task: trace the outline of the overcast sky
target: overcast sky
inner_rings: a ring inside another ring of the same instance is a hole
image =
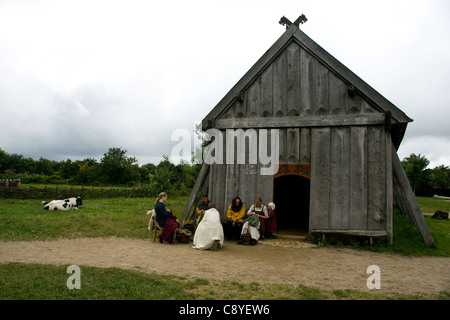
[[[399,151],[401,160],[412,153],[424,155],[431,161],[429,168],[442,164],[450,165],[450,0],[305,1],[260,0],[244,1],[198,1],[74,0],[40,1],[0,0],[0,148],[11,154],[16,153],[36,159],[65,160],[99,159],[112,147],[120,147],[138,159],[140,165],[159,162],[178,142],[170,140],[175,129],[193,130],[194,123],[202,120],[230,89],[282,34],[286,29],[277,23],[283,15],[293,21],[304,12],[309,21],[300,28],[316,42],[414,120],[409,126]]]

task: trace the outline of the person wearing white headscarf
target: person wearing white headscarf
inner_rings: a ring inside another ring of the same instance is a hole
[[[204,215],[197,228],[194,235],[193,244],[192,248],[202,250],[214,250],[219,249],[223,247],[224,238],[224,234],[222,225],[220,219],[220,215],[215,207],[215,203],[211,202],[208,207],[209,209],[204,212]]]

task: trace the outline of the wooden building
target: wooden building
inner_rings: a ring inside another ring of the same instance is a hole
[[[371,87],[301,31],[297,25],[292,24],[210,112],[202,121],[203,131],[213,128],[223,131],[224,145],[227,130],[252,129],[259,133],[263,129],[279,129],[279,170],[272,175],[262,175],[260,170],[263,165],[259,162],[242,164],[234,163],[212,164],[203,168],[182,218],[186,218],[204,177],[209,169],[204,188],[225,220],[226,210],[233,197],[239,196],[248,208],[259,195],[265,204],[273,200],[276,205],[279,228],[297,228],[308,232],[331,233],[340,233],[373,237],[388,237],[392,243],[393,233],[392,217],[394,197],[408,207],[410,219],[429,237],[427,244],[433,243],[423,218],[414,213],[415,204],[407,203],[412,199],[407,186],[397,181],[394,165],[400,163],[396,152],[403,138],[408,123],[412,121],[407,115]],[[403,168],[397,169],[398,173],[404,178]],[[247,152],[254,150],[247,145]]]

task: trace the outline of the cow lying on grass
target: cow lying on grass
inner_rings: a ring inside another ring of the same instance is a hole
[[[74,197],[63,200],[54,200],[48,203],[44,201],[41,203],[44,205],[43,209],[46,210],[78,210],[78,207],[82,205],[82,198],[80,197],[74,198],[76,197]]]

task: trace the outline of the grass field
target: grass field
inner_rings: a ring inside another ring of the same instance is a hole
[[[325,299],[450,299],[449,293],[444,292],[438,295],[405,295],[358,292],[353,290],[321,290],[300,285],[262,285],[257,283],[243,284],[234,282],[214,281],[147,274],[126,270],[83,267],[83,290],[68,290],[65,285],[68,275],[66,271],[67,266],[55,266],[34,264],[8,263],[0,265],[0,299],[42,299],[46,300],[61,299],[119,299],[207,299],[275,299],[306,299],[310,300]],[[116,198],[85,201],[80,210],[63,212],[43,210],[39,200],[21,200],[0,198],[0,239],[9,241],[26,240],[44,240],[61,238],[94,237],[107,237],[112,236],[143,239],[149,239],[147,211],[153,207],[155,200],[146,198]],[[413,225],[397,211],[394,215],[394,245],[390,246],[385,243],[378,243],[373,246],[365,245],[357,249],[397,253],[409,255],[450,256],[450,222],[425,217],[427,224],[436,243],[436,248],[427,248]],[[434,212],[438,209],[450,211],[450,205],[448,201],[429,198],[417,198],[423,212]],[[166,203],[179,218],[183,210],[187,197],[170,197]]]

